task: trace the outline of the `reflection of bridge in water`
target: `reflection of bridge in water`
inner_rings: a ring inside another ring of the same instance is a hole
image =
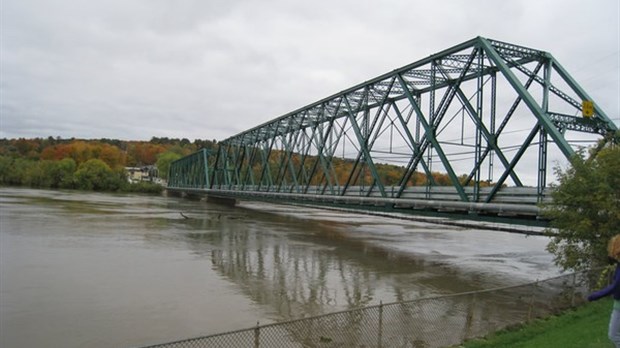
[[[548,179],[547,165],[550,160],[570,157],[576,153],[573,140],[593,142],[619,129],[550,53],[479,37],[338,93],[220,142],[216,149],[203,150],[174,162],[170,168],[168,190],[234,198],[297,202],[419,214],[450,214],[467,218],[492,219],[511,217],[513,221],[536,221],[539,217],[538,203],[545,199]]]
[[[186,223],[195,224],[196,232],[187,234],[193,249],[210,258],[214,269],[229,280],[248,297],[274,314],[274,320],[278,321],[327,313],[339,310],[358,308],[383,302],[404,301],[440,294],[478,290],[498,286],[498,279],[486,280],[485,275],[474,272],[465,272],[444,262],[432,261],[405,251],[392,250],[374,238],[354,238],[346,232],[348,225],[284,215],[257,213],[252,210],[235,209],[235,215],[219,218],[192,219]],[[437,227],[423,225],[417,226],[407,223],[409,230],[418,229],[423,233]],[[488,311],[497,311],[498,305],[490,301]],[[252,216],[248,220],[240,216]],[[202,243],[209,243],[206,249]]]
[[[568,285],[563,283],[551,286],[515,288],[483,294],[430,299],[414,302],[410,301],[435,295],[482,290],[499,284],[482,279],[474,272],[467,273],[446,263],[425,260],[410,253],[390,250],[374,239],[353,238],[347,234],[348,225],[288,215],[271,214],[242,208],[231,210],[219,209],[230,214],[222,216],[210,209],[206,216],[182,221],[192,225],[186,236],[194,251],[209,258],[214,269],[254,302],[273,314],[269,315],[276,322],[304,317],[309,317],[346,309],[357,309],[384,302],[403,302],[398,305],[391,305],[383,310],[381,324],[377,321],[379,309],[373,308],[309,322],[274,327],[271,332],[281,345],[266,342],[260,346],[298,346],[286,344],[294,342],[300,346],[315,346],[306,341],[311,337],[316,340],[318,336],[341,340],[345,337],[351,342],[374,342],[377,325],[382,325],[385,342],[391,337],[413,337],[420,342],[432,342],[437,339],[436,325],[456,329],[459,336],[463,330],[484,330],[488,325],[500,327],[528,314],[532,305],[545,310]],[[427,232],[434,227],[423,225],[415,227]],[[475,324],[469,318],[473,315],[476,319]],[[531,300],[536,290],[536,301]]]
[[[378,297],[385,296],[391,298],[406,299],[438,291],[430,284],[426,285],[415,273],[424,273],[427,262],[400,253],[346,238],[341,230],[316,221],[296,219],[282,216],[271,216],[268,222],[253,219],[251,223],[241,220],[221,220],[220,232],[207,234],[197,233],[190,236],[193,240],[206,240],[214,247],[209,256],[215,269],[239,287],[249,298],[275,312],[280,320],[315,315],[342,309],[357,308],[377,302]],[[265,233],[273,219],[282,219],[277,222],[286,225],[286,235]],[[403,278],[394,275],[400,272],[407,275],[411,284],[397,284]],[[405,263],[408,269],[402,269]]]

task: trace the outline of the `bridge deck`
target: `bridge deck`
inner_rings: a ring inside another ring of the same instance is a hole
[[[200,195],[245,200],[263,200],[278,203],[292,203],[334,207],[402,213],[406,214],[444,217],[474,219],[532,225],[544,226],[548,223],[541,215],[541,210],[537,204],[538,196],[535,188],[506,188],[497,195],[494,202],[490,203],[476,202],[462,202],[457,192],[451,187],[436,187],[429,191],[422,187],[412,187],[405,191],[401,197],[396,198],[397,188],[391,189],[391,197],[382,197],[375,193],[368,196],[363,187],[354,187],[342,196],[325,194],[321,194],[321,187],[312,187],[305,193],[257,191],[247,187],[243,191],[236,187],[228,189],[219,189],[168,187],[168,191],[183,193],[191,195]],[[474,190],[466,190],[473,194]],[[490,191],[489,187],[484,191]]]

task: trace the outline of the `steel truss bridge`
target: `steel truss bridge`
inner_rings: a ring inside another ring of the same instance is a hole
[[[519,221],[540,221],[539,203],[547,199],[548,163],[574,156],[580,143],[593,143],[619,129],[549,52],[478,37],[362,83],[219,142],[215,148],[202,150],[173,162],[169,172],[168,191],[238,199],[266,200],[418,214],[452,214],[457,217]]]

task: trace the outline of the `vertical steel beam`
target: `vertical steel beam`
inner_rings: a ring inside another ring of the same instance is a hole
[[[208,188],[210,187],[209,176],[208,157],[208,153],[206,148],[205,150],[203,147],[202,151],[204,168],[204,174],[203,172],[204,178],[204,187],[202,188]]]
[[[542,128],[539,135],[538,166],[537,189],[537,199],[539,203],[542,202],[544,189],[546,187],[547,167],[547,157],[548,139],[547,132]],[[542,103],[541,107],[545,113],[549,113],[549,94],[551,83],[552,61],[548,60],[544,66],[543,75],[544,79],[543,90]]]
[[[495,130],[496,114],[496,110],[497,96],[496,98],[497,90],[497,76],[494,71],[491,75],[491,102],[490,127],[490,138],[488,141],[488,145],[485,150],[486,155],[486,149],[489,149],[492,145],[497,147],[497,140]],[[488,174],[487,178],[490,183],[493,179],[494,152],[491,152],[489,158],[489,163]],[[483,153],[482,160],[484,160],[485,156]]]
[[[474,162],[474,167],[479,168],[475,171],[474,182],[474,188],[473,201],[479,201],[480,195],[480,169],[482,162],[481,156],[482,136],[483,128],[487,136],[487,143],[490,137],[484,126],[483,118],[484,72],[482,68],[480,68],[477,79],[477,85],[476,100],[477,104],[476,106],[475,119],[479,122],[475,122],[476,126],[475,135]],[[481,52],[478,56],[478,63],[479,67],[484,67],[484,54]],[[462,93],[460,88],[457,89]],[[469,104],[468,100],[465,101]]]
[[[537,200],[540,204],[542,202],[544,190],[546,186],[547,168],[547,155],[548,141],[547,132],[543,129],[541,129],[539,136],[538,168],[537,193]]]

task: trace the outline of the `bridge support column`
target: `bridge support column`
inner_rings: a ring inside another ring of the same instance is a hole
[[[237,203],[237,199],[234,198],[217,196],[208,195],[207,198],[207,202],[230,206],[235,206]]]
[[[178,191],[165,189],[163,193],[165,197],[182,197],[182,192]]]

